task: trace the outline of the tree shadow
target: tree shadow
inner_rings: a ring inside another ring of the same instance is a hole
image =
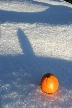
[[[24,99],[28,96],[30,92],[32,92],[34,88],[32,87],[37,86],[41,85],[40,84],[41,77],[45,74],[45,73],[50,72],[54,74],[58,77],[60,84],[60,86],[66,88],[64,89],[71,90],[72,88],[71,84],[72,82],[72,61],[69,61],[61,59],[46,57],[41,56],[37,56],[35,55],[32,47],[29,40],[22,30],[19,28],[17,33],[20,45],[22,49],[24,54],[14,55],[0,55],[0,82],[2,86],[1,87],[1,97],[2,103],[1,103],[2,105],[4,101],[5,104],[8,103],[14,102],[12,101],[16,99],[11,97],[12,95],[16,95],[19,99],[19,95],[25,97],[22,99]],[[17,93],[20,95],[15,94],[13,93]],[[31,85],[35,85],[33,86]],[[6,98],[7,96],[7,100]],[[4,96],[6,97],[3,97]]]
[[[54,5],[49,4],[45,3],[38,2],[40,4],[44,6],[48,6],[49,8],[44,11],[38,12],[16,12],[12,11],[0,10],[0,22],[3,23],[8,22],[13,23],[11,22],[20,23],[44,23],[56,25],[59,25],[72,24],[72,8],[66,6]],[[37,4],[37,2],[35,2],[33,0],[33,2]]]

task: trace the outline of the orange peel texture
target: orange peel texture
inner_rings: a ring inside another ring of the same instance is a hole
[[[50,93],[51,94],[56,92],[59,86],[59,82],[57,77],[54,75],[50,73],[48,73],[44,75],[43,76],[41,80],[41,89],[46,93]]]

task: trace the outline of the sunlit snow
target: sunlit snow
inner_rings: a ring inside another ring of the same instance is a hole
[[[72,6],[70,3],[66,3],[66,1],[60,0],[0,0],[0,108],[72,108]],[[50,74],[50,72],[57,76],[59,80],[59,88],[57,92],[53,94],[47,94],[42,91],[40,86],[40,82],[43,75],[49,72]]]

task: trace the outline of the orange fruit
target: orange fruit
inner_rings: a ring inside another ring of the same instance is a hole
[[[44,92],[48,93],[52,93],[56,92],[59,86],[59,82],[57,77],[54,75],[50,73],[48,73],[44,75],[43,76],[41,80],[41,88]]]

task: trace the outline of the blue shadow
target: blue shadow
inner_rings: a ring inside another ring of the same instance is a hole
[[[56,5],[46,4],[48,3],[34,2],[34,1],[32,2],[37,4],[38,3],[42,5],[50,7],[46,10],[41,12],[16,12],[12,11],[0,10],[0,23],[4,23],[6,22],[13,23],[11,22],[20,23],[32,23],[30,24],[35,23],[45,23],[55,25],[59,25],[72,24],[72,8],[65,6]]]
[[[25,54],[13,55],[15,56],[11,55],[9,55],[3,56],[5,55],[0,55],[0,80],[4,83],[10,83],[11,81],[11,84],[13,80],[16,80],[16,77],[13,76],[13,72],[19,72],[16,74],[18,74],[21,76],[17,76],[21,79],[21,83],[23,83],[23,84],[27,82],[31,84],[39,85],[41,78],[44,73],[51,72],[56,75],[59,79],[61,86],[62,86],[68,89],[72,89],[72,86],[70,86],[72,81],[72,61],[69,61],[61,59],[46,57],[36,56],[34,53],[30,43],[28,39],[20,28],[18,30],[18,37],[20,44],[21,47],[24,53]],[[24,74],[28,74],[25,77],[24,79]],[[21,73],[21,70],[22,70],[23,73]],[[19,74],[23,74],[21,75]]]
[[[9,97],[5,98],[3,96],[7,94],[9,96],[8,94],[15,92],[19,94],[18,96],[20,95],[22,97],[21,100],[24,101],[24,100],[29,94],[30,93],[32,92],[32,88],[30,86],[29,89],[25,89],[24,87],[28,85],[29,86],[33,85],[37,86],[41,84],[40,83],[42,76],[46,73],[50,72],[58,77],[59,81],[61,87],[65,88],[67,90],[71,90],[72,88],[71,83],[72,85],[72,61],[69,61],[61,59],[46,57],[41,56],[37,56],[35,55],[32,47],[29,41],[29,40],[22,30],[19,28],[17,33],[18,35],[19,42],[24,54],[14,55],[0,55],[0,83],[1,87],[0,88],[1,95],[0,96],[1,108],[2,108],[3,104],[9,104],[16,100],[17,98],[14,99]]]

